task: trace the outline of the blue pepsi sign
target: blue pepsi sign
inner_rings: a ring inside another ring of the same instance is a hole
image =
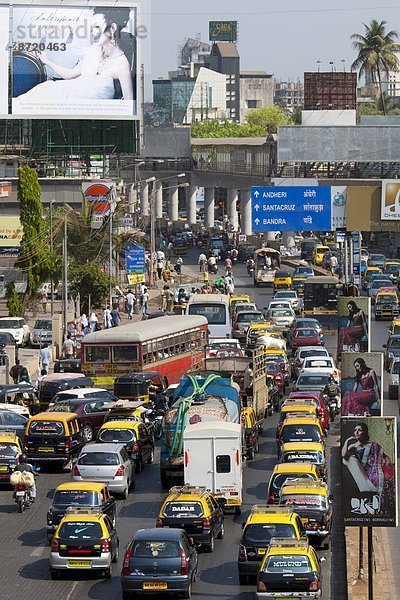
[[[252,187],[252,227],[254,233],[262,233],[270,231],[328,231],[332,230],[331,215],[331,188],[327,186],[286,186],[278,186],[274,187]]]
[[[128,245],[125,251],[125,264],[127,273],[146,273],[145,253],[144,246],[140,245]]]

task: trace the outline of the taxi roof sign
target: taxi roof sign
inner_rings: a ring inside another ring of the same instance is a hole
[[[269,544],[270,547],[291,547],[302,548],[306,549],[310,546],[308,538],[305,537],[298,540],[291,538],[282,538],[274,537],[270,539]]]

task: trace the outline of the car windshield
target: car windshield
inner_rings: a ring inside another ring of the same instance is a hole
[[[194,501],[187,502],[183,501],[181,502],[177,501],[175,502],[168,502],[165,507],[163,513],[165,517],[184,518],[201,517],[203,514],[203,508],[201,502],[192,502]]]
[[[301,274],[305,274],[309,273],[312,274],[313,272],[313,270],[309,267],[298,267],[296,270],[297,273]]]
[[[369,259],[371,261],[376,261],[381,262],[379,261],[384,261],[386,260],[384,255],[380,254],[370,254]]]
[[[301,329],[296,332],[296,337],[297,337],[310,338],[308,337],[314,338],[318,337],[318,333],[317,330],[311,329]]]
[[[296,323],[296,327],[299,328],[316,327],[314,328],[319,327],[319,323],[316,321],[312,319],[297,319]]]
[[[394,374],[400,374],[400,361],[396,361],[398,362],[394,362],[392,368],[391,372]]]
[[[117,453],[105,452],[88,452],[80,455],[78,460],[78,464],[83,465],[89,466],[102,465],[119,465],[119,459]]]
[[[224,325],[226,322],[226,308],[224,304],[215,304],[197,303],[189,304],[189,314],[192,315],[202,316],[206,317],[210,325]]]
[[[52,322],[48,320],[38,320],[35,322],[34,329],[48,330],[51,331],[52,329]]]
[[[313,463],[322,463],[323,457],[321,452],[308,451],[304,450],[300,450],[296,451],[289,451],[283,453],[283,462],[290,463],[295,462],[295,463],[299,462],[302,463],[306,462]]]
[[[299,555],[282,554],[269,557],[263,568],[263,572],[276,574],[299,573],[303,574],[312,572],[312,568],[309,559],[306,555]]]
[[[272,362],[267,362],[266,365],[266,369],[268,373],[275,373],[279,370],[280,371],[279,367],[276,363]]]
[[[398,264],[391,264],[385,266],[385,272],[394,274],[398,273],[400,269],[400,265]]]
[[[273,317],[291,317],[292,315],[291,311],[290,310],[280,309],[271,309],[270,314]]]
[[[381,295],[378,295],[377,298],[377,304],[390,303],[397,303],[397,296],[393,294],[385,294]]]
[[[42,420],[44,421],[31,421],[29,428],[29,433],[32,435],[53,435],[62,436],[64,433],[64,427],[62,422],[52,421],[48,421]]]
[[[299,355],[300,359],[303,360],[307,357],[310,356],[327,356],[327,354],[326,350],[320,349],[321,350],[315,349],[311,350],[311,349],[307,350],[302,350]]]
[[[299,473],[294,472],[292,473],[284,473],[276,475],[271,482],[271,486],[276,494],[283,486],[287,479],[295,479],[299,477]],[[302,473],[300,477],[305,478],[314,479],[310,474],[306,473]]]
[[[253,321],[262,320],[263,320],[263,316],[262,313],[258,312],[252,312],[248,313],[240,313],[237,318],[237,322],[240,323],[249,323]]]
[[[22,327],[22,322],[21,320],[1,319],[0,320],[0,329],[18,329]]]
[[[237,342],[219,342],[217,343],[211,343],[210,345],[210,349],[214,350],[223,349],[240,349],[240,347]]]
[[[280,503],[285,506],[289,506],[302,509],[303,510],[327,510],[327,501],[325,496],[314,494],[299,494],[299,495],[288,492],[287,494],[283,493],[281,497]]]
[[[105,429],[102,431],[100,431],[98,441],[102,442],[113,443],[127,443],[136,440],[136,437],[133,431],[128,429]]]
[[[14,444],[6,443],[0,443],[0,458],[13,458],[17,457],[20,452],[18,446]]]
[[[100,524],[95,522],[77,522],[67,522],[62,524],[59,531],[59,538],[62,540],[80,540],[84,541],[89,540],[100,540],[102,537],[102,529]]]
[[[158,560],[164,558],[178,558],[180,555],[180,547],[178,542],[174,541],[168,541],[158,540],[156,541],[136,541],[133,546],[132,552],[132,556],[136,558],[140,558],[144,559],[147,558],[152,560],[156,559]]]
[[[312,386],[318,388],[326,386],[329,382],[330,375],[321,375],[315,374],[317,375],[300,375],[298,380],[297,385],[301,386],[303,385],[308,386]]]
[[[400,348],[400,338],[398,339],[396,339],[390,340],[389,345],[390,349],[396,348]]]
[[[245,528],[242,539],[242,544],[248,546],[246,545],[268,543],[272,537],[287,538],[295,538],[296,534],[293,525],[280,523],[259,523],[255,524],[250,524]]]
[[[291,298],[289,299],[295,298],[297,297],[296,293],[295,293],[292,291],[280,291],[276,293],[274,297],[278,299],[279,298]]]
[[[374,279],[371,285],[371,289],[379,289],[379,288],[384,286],[385,285],[391,285],[391,280],[389,279]]]
[[[284,425],[282,432],[282,440],[284,443],[300,441],[307,442],[321,442],[322,439],[320,429],[316,425],[308,424],[296,425]]]
[[[53,503],[54,505],[79,506],[94,506],[98,505],[98,494],[92,491],[76,490],[57,490],[54,496]]]

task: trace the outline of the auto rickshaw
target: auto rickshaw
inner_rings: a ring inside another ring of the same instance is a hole
[[[278,290],[284,289],[289,290],[292,288],[292,278],[290,273],[286,270],[282,269],[278,269],[275,273],[273,282],[273,286],[274,294]]]
[[[278,250],[272,248],[264,247],[255,251],[254,256],[255,269],[254,272],[254,283],[256,287],[263,285],[273,285],[276,270],[280,268],[280,254]]]
[[[136,372],[124,374],[116,377],[114,384],[114,393],[118,398],[146,403],[154,399],[155,393],[157,388],[160,387],[164,388],[164,381],[162,375],[156,371],[149,371],[144,373],[140,373]]]
[[[30,415],[34,415],[40,412],[40,405],[38,395],[35,387],[26,383],[20,384],[9,384],[0,386],[0,405],[13,405],[22,406],[28,409]]]
[[[296,291],[298,295],[303,296],[304,294],[304,285],[307,279],[308,278],[300,277],[293,277],[292,284],[292,289]]]
[[[331,276],[314,276],[308,278],[304,285],[304,301],[303,316],[318,314],[337,314],[337,303],[338,291],[341,286],[337,277]]]
[[[173,250],[175,255],[178,256],[186,256],[188,253],[188,244],[186,240],[182,238],[175,238],[173,241]]]

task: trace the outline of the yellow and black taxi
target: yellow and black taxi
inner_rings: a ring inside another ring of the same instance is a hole
[[[104,419],[104,423],[111,421],[124,421],[128,420],[133,421],[139,421],[144,422],[146,417],[147,411],[151,408],[152,404],[139,401],[132,402],[125,400],[121,400],[114,405]]]
[[[107,484],[100,482],[67,482],[58,486],[55,491],[52,502],[47,513],[47,526],[46,524],[48,542],[51,542],[55,531],[61,520],[65,515],[68,508],[96,508],[98,511],[108,515],[114,526],[116,522],[116,501],[114,497],[110,495]]]
[[[291,508],[279,507],[271,507],[266,505],[258,504],[253,506],[246,521],[242,526],[243,530],[239,547],[238,563],[239,581],[241,585],[247,584],[249,577],[256,577],[265,554],[272,538],[278,537],[283,538],[288,538],[293,541],[299,540],[305,535],[300,517]]]
[[[236,305],[240,303],[240,304],[245,303],[251,303],[251,298],[247,295],[232,295],[229,300],[229,308],[231,316],[232,317],[233,317],[235,310]]]
[[[329,494],[327,484],[321,480],[316,481],[306,478],[299,478],[299,479],[288,480],[281,488],[279,503],[281,506],[290,507],[300,516],[306,533],[312,542],[318,547],[323,545],[324,549],[329,549],[329,537],[331,528],[332,514],[332,498]]]
[[[271,475],[268,487],[267,496],[267,505],[279,504],[280,492],[287,480],[300,478],[305,479],[309,479],[313,481],[317,481],[321,478],[319,472],[316,466],[310,463],[298,463],[294,464],[286,463],[277,463],[274,468]]]
[[[114,421],[109,421],[103,424],[98,433],[96,443],[111,443],[124,444],[127,451],[135,465],[135,472],[140,474],[145,463],[152,464],[154,460],[154,440],[153,431],[142,422],[130,420],[118,420]]]
[[[280,289],[291,289],[292,285],[292,279],[291,275],[288,270],[282,269],[277,269],[274,276],[273,289],[274,292]]]
[[[283,422],[277,438],[277,446],[279,456],[283,444],[290,442],[312,442],[325,443],[325,436],[319,419],[311,416],[288,416]]]
[[[241,421],[244,433],[244,453],[247,459],[251,460],[254,459],[255,453],[258,453],[259,449],[259,425],[254,408],[250,407],[246,407],[241,410]]]
[[[207,491],[205,487],[185,485],[181,487],[177,486],[171,488],[167,497],[162,506],[156,523],[156,527],[170,527],[183,529],[197,544],[205,548],[210,552],[214,551],[215,538],[222,539],[224,535],[224,515],[221,507],[212,495]]]
[[[297,275],[299,276],[294,276],[292,282],[292,289],[296,291],[298,295],[302,296],[304,293],[304,286],[307,279],[308,278],[304,277]]]
[[[294,600],[307,599],[317,600],[321,598],[322,573],[319,559],[314,549],[309,543],[307,539],[295,540],[277,537],[272,539],[264,556],[257,578],[256,600],[263,600],[291,598]]]
[[[373,275],[379,274],[382,273],[382,269],[378,267],[370,266],[368,266],[364,272],[362,280],[362,286],[364,290],[367,290],[368,286],[369,283]]]
[[[279,437],[283,422],[290,416],[305,416],[318,417],[318,408],[315,403],[311,400],[303,399],[286,399],[284,403],[282,404],[278,422],[277,427],[276,437]]]
[[[269,335],[273,329],[271,323],[266,321],[258,321],[260,322],[250,323],[250,324],[247,330],[246,339],[246,344],[249,349],[255,347],[257,339],[261,335]]]
[[[0,483],[9,483],[11,475],[19,461],[19,456],[24,452],[21,441],[16,432],[11,430],[0,431]]]
[[[325,479],[327,475],[327,464],[324,445],[316,442],[291,442],[283,444],[281,450],[280,459],[282,463],[292,464],[297,463],[305,463],[303,462],[314,464],[317,468],[322,479]]]
[[[395,289],[381,288],[377,293],[375,299],[374,309],[375,315],[375,320],[386,319],[393,320],[399,316],[399,304],[397,292]]]
[[[118,562],[119,546],[119,541],[116,530],[109,516],[95,508],[71,507],[67,511],[57,528],[51,543],[50,558],[50,570],[52,579],[57,579],[62,572],[79,571],[86,571],[91,574],[95,571],[102,571],[107,579],[112,576],[112,563]]]
[[[82,427],[81,423],[76,413],[52,413],[42,412],[30,418],[26,426],[25,435],[25,443],[26,453],[31,462],[55,463],[65,466],[70,463],[73,457],[80,452],[85,443]]]
[[[290,369],[289,360],[285,349],[270,348],[266,348],[265,355],[267,361],[273,361],[278,362],[286,385],[290,385]]]

